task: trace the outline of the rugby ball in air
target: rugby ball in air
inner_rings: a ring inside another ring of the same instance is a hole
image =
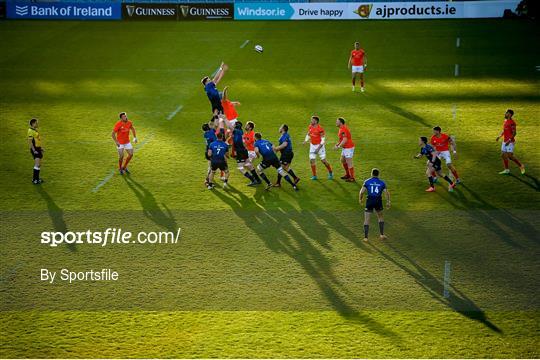
[[[260,45],[255,45],[254,50],[260,53],[262,53],[264,51],[263,47]]]

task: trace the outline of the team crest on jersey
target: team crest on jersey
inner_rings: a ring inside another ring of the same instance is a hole
[[[369,18],[370,13],[373,6],[372,4],[363,4],[358,7],[358,9],[353,12],[363,18]]]

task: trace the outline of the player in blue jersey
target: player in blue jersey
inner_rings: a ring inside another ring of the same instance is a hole
[[[205,185],[208,186],[208,178],[211,171],[211,166],[210,158],[208,154],[208,151],[210,144],[217,140],[217,137],[214,129],[207,123],[206,123],[202,125],[203,135],[205,139],[206,144],[205,151],[205,159],[208,160],[208,168],[206,177],[205,181]]]
[[[425,192],[435,192],[435,181],[433,175],[435,173],[446,180],[449,184],[448,192],[452,192],[455,186],[455,182],[452,181],[447,175],[443,175],[442,170],[442,163],[440,159],[437,155],[437,151],[429,144],[427,137],[419,137],[419,145],[421,148],[420,153],[415,156],[416,159],[420,158],[424,156],[428,159],[427,164],[426,176],[427,176],[429,181],[430,187]]]
[[[254,146],[257,157],[262,157],[263,159],[257,167],[260,177],[264,180],[267,185],[265,190],[269,190],[272,186],[271,182],[264,173],[264,169],[268,168],[272,166],[276,168],[278,172],[278,174],[282,175],[285,180],[290,184],[296,192],[299,189],[291,179],[286,171],[282,167],[278,158],[274,152],[272,143],[267,140],[262,139],[262,135],[256,132],[254,136],[256,140]]]
[[[224,137],[222,133],[218,133],[216,141],[212,142],[209,146],[207,153],[210,160],[210,172],[208,178],[208,189],[212,189],[216,186],[213,184],[214,172],[219,169],[224,173],[224,183],[223,188],[228,188],[228,182],[229,172],[226,158],[229,158],[228,152],[229,148],[227,144],[223,141]]]
[[[209,145],[215,141],[217,141],[216,131],[212,128],[210,126],[207,122],[202,125],[202,129],[204,133],[203,135],[205,139],[206,142],[205,157],[207,160],[211,160],[210,159],[207,152],[209,148]]]
[[[359,201],[362,206],[364,194],[367,194],[367,198],[365,206],[364,235],[364,241],[368,242],[369,225],[371,213],[375,210],[377,214],[380,233],[380,239],[383,240],[387,238],[384,234],[384,224],[383,211],[382,196],[385,192],[387,203],[387,208],[390,208],[390,194],[386,186],[385,182],[379,179],[379,169],[374,168],[371,173],[372,177],[364,181],[364,183],[359,194]]]
[[[249,160],[248,151],[244,143],[243,136],[242,123],[236,119],[232,133],[232,137],[234,149],[236,153],[237,167],[240,172],[247,178],[251,181],[247,186],[254,186],[262,183],[255,169]]]
[[[293,170],[290,167],[290,165],[294,156],[292,145],[292,141],[288,132],[288,125],[284,124],[278,129],[281,135],[278,141],[280,144],[276,147],[274,147],[274,151],[281,151],[280,162],[284,170],[288,172],[290,176],[293,176],[295,186],[300,180],[295,174]],[[282,176],[278,172],[277,182],[273,185],[280,188]]]
[[[211,104],[212,108],[212,113],[215,115],[223,113],[223,109],[221,101],[221,96],[217,88],[217,84],[219,83],[228,67],[225,63],[222,62],[219,69],[212,80],[209,76],[205,76],[201,81],[207,96]]]

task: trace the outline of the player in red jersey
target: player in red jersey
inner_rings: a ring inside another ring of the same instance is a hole
[[[137,144],[136,132],[131,121],[129,121],[127,116],[125,112],[121,112],[119,115],[120,119],[115,125],[111,136],[117,147],[119,158],[118,162],[120,174],[128,173],[129,175],[128,165],[133,156],[133,147],[130,141],[130,130],[133,134],[133,142]],[[128,152],[128,156],[125,161],[123,163],[124,154],[124,150]]]
[[[348,182],[355,182],[354,167],[353,163],[354,149],[354,143],[352,139],[350,131],[345,124],[345,119],[340,117],[336,121],[336,125],[339,129],[338,134],[339,142],[334,146],[335,150],[342,148],[341,159],[342,165],[346,172],[346,174],[341,178]]]
[[[241,105],[241,103],[237,101],[231,101],[228,97],[228,85],[223,90],[222,98],[221,102],[227,122],[227,127],[230,129],[234,129],[235,124],[238,119],[238,114],[235,107]]]
[[[526,174],[525,173],[525,167],[514,155],[515,137],[517,133],[516,129],[517,125],[513,119],[514,111],[510,109],[508,109],[505,114],[505,119],[503,125],[503,130],[500,134],[496,139],[497,142],[503,136],[503,142],[501,148],[501,154],[504,166],[504,170],[498,174],[510,174],[509,165],[509,160],[511,160],[519,166],[522,175]]]
[[[253,162],[253,160],[257,158],[257,154],[256,154],[254,145],[255,141],[255,136],[254,128],[255,124],[251,121],[247,121],[245,128],[244,127],[245,131],[242,136],[245,148],[246,148],[248,153],[248,157],[245,161],[245,165],[244,166],[248,169],[255,180],[256,183],[260,184],[261,181],[255,169]]]
[[[325,132],[321,125],[319,124],[320,120],[318,116],[311,116],[310,124],[308,128],[308,132],[303,143],[306,144],[309,140],[310,144],[310,148],[309,157],[311,166],[312,174],[311,180],[317,180],[316,167],[316,159],[319,155],[320,160],[326,167],[328,171],[328,179],[331,180],[333,179],[333,172],[331,166],[326,159],[325,142]]]
[[[245,128],[245,131],[243,135],[243,140],[247,150],[248,150],[248,157],[250,162],[254,161],[252,160],[256,158],[257,158],[254,145],[255,141],[254,134],[255,136],[254,128],[255,124],[251,121],[247,121]]]
[[[228,97],[228,87],[226,86],[223,90],[221,103],[222,105],[225,117],[222,121],[224,122],[219,126],[223,126],[223,123],[226,127],[226,142],[230,145],[231,151],[231,156],[234,158],[236,155],[233,142],[232,135],[232,131],[234,130],[236,122],[238,121],[238,114],[236,110],[236,106],[242,105],[237,101],[231,101]]]
[[[363,92],[365,91],[364,84],[364,73],[367,69],[367,57],[364,49],[361,48],[359,42],[354,42],[354,48],[351,52],[348,63],[348,67],[352,72],[352,91],[355,92],[356,76],[358,75],[360,76],[361,86],[361,91]]]
[[[450,148],[452,148],[452,153],[457,157],[457,151],[456,144],[452,137],[442,132],[442,128],[436,125],[433,129],[433,135],[430,141],[433,146],[437,152],[437,156],[445,161],[447,167],[452,173],[454,177],[454,181],[457,185],[461,182],[458,174],[456,169],[453,165],[450,153]]]

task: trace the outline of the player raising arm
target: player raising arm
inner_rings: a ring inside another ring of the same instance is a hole
[[[354,48],[351,52],[348,63],[348,67],[352,72],[352,91],[355,92],[356,76],[358,75],[360,76],[361,86],[361,91],[363,92],[365,91],[364,84],[364,71],[367,70],[367,57],[364,50],[360,46],[360,42],[354,42]]]
[[[216,115],[223,112],[223,108],[221,102],[221,97],[217,88],[217,85],[221,80],[228,68],[226,64],[222,62],[219,69],[212,80],[209,76],[205,76],[201,81],[207,96],[211,104],[213,114]]]
[[[113,140],[117,147],[119,159],[118,161],[119,169],[120,174],[123,175],[125,173],[129,174],[128,165],[133,156],[133,147],[130,141],[130,130],[133,135],[133,142],[137,143],[136,131],[131,121],[129,121],[126,113],[122,111],[119,115],[120,119],[115,125],[111,135]],[[124,153],[124,149],[128,154],[125,163],[123,163]]]
[[[427,137],[419,137],[419,145],[421,148],[420,153],[415,156],[416,160],[425,155],[428,161],[427,166],[426,175],[428,178],[430,186],[425,192],[434,192],[435,190],[434,180],[433,173],[435,173],[442,177],[450,184],[448,190],[448,191],[452,192],[455,184],[447,175],[443,175],[442,170],[442,163],[440,159],[437,155],[435,150],[432,146],[427,143]]]
[[[229,100],[228,95],[228,87],[226,86],[223,91],[221,102],[226,119],[227,123],[227,127],[232,130],[234,129],[236,121],[238,120],[238,114],[235,107],[241,105],[241,103],[237,101],[233,101]]]
[[[384,220],[383,213],[382,194],[385,193],[387,202],[387,208],[390,208],[391,203],[390,200],[390,194],[386,186],[385,182],[378,178],[379,174],[379,169],[374,168],[371,173],[372,177],[364,181],[364,183],[359,193],[359,202],[362,206],[364,196],[367,192],[367,197],[365,207],[364,234],[364,241],[368,242],[369,225],[371,213],[375,210],[377,214],[380,233],[380,239],[383,240],[387,238],[384,234]]]
[[[503,125],[503,130],[500,134],[496,139],[497,142],[503,136],[503,142],[501,146],[501,155],[503,162],[504,168],[505,169],[498,174],[510,174],[509,165],[509,160],[511,160],[519,166],[522,175],[526,174],[525,173],[525,166],[513,155],[515,144],[515,137],[517,134],[517,125],[513,118],[514,110],[508,109],[505,114],[505,119]]]
[[[331,180],[333,179],[333,172],[331,166],[326,159],[325,142],[325,131],[319,123],[320,120],[318,116],[312,116],[310,120],[310,124],[308,128],[308,132],[303,143],[306,144],[309,140],[310,146],[309,156],[312,173],[311,180],[317,180],[316,165],[316,161],[317,155],[321,161],[326,167],[328,171],[328,179]]]

